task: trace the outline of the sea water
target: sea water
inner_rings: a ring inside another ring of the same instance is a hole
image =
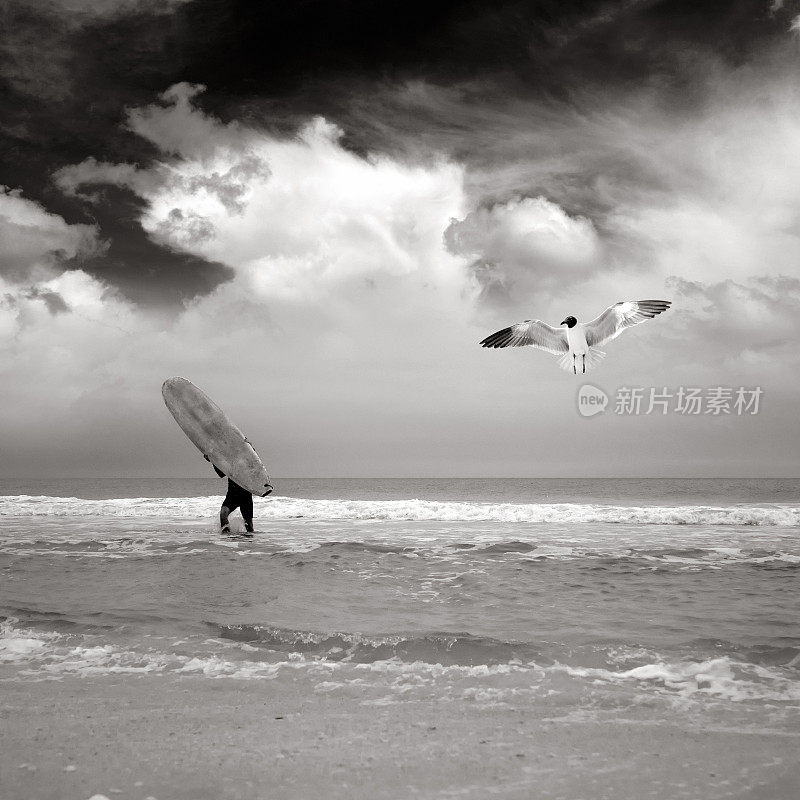
[[[0,680],[31,683],[73,676],[89,681],[109,674],[142,681],[191,676],[210,681],[270,681],[288,674],[308,681],[308,691],[337,693],[363,708],[409,702],[482,703],[487,709],[508,704],[535,713],[542,698],[561,697],[564,717],[596,719],[607,713],[619,719],[644,706],[653,720],[677,716],[683,726],[713,726],[797,736],[800,695],[800,482],[784,480],[722,481],[507,481],[275,480],[276,495],[255,501],[255,537],[222,536],[216,520],[223,483],[210,480],[106,480],[0,481]]]

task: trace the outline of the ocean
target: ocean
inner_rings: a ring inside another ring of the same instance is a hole
[[[749,778],[724,774],[653,796],[728,797],[787,760],[780,747],[798,751],[800,724],[800,480],[275,480],[275,496],[255,500],[255,537],[221,536],[216,519],[224,482],[209,480],[0,480],[0,685],[31,694],[64,680],[86,691],[108,679],[148,692],[168,682],[202,696],[203,688],[250,684],[264,698],[285,690],[342,704],[364,723],[401,707],[429,715],[514,712],[523,718],[582,725],[670,726],[686,735],[725,730],[782,743],[770,762],[750,763],[746,744],[736,756]],[[517,786],[508,796],[529,796],[535,777],[542,796],[578,796],[558,793],[559,770],[551,767],[546,787],[530,766],[536,743],[510,728],[505,742],[519,761],[471,795],[471,784],[449,786],[461,796],[487,796],[488,787]],[[617,777],[587,797],[629,797],[612,782],[626,773],[624,756],[605,757],[595,767]],[[640,781],[648,782],[647,768],[636,762]],[[676,786],[685,767],[675,763]],[[237,511],[234,531],[244,529]]]

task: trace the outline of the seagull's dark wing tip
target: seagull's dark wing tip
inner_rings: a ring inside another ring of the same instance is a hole
[[[671,301],[657,300],[639,300],[637,304],[639,312],[651,318],[667,310],[671,305]]]
[[[481,341],[481,346],[491,348],[498,348],[507,346],[511,337],[511,328],[509,327],[491,334]]]

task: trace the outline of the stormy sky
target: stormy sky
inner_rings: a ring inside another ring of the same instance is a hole
[[[0,5],[0,416],[1,476],[205,476],[207,467],[162,406],[162,380],[182,374],[208,392],[252,439],[274,476],[430,477],[581,476],[797,476],[800,430],[797,421],[800,351],[800,2],[780,2],[512,2],[140,0],[1,0]],[[531,350],[487,351],[477,344],[485,335],[523,318],[590,320],[614,301],[641,298],[672,299],[672,310],[609,344],[607,360],[584,380],[558,370],[554,356]],[[762,387],[757,415],[577,415],[577,390],[588,381],[613,397],[621,387]]]

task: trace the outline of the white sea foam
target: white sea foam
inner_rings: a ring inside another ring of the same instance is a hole
[[[266,520],[291,520],[410,521],[540,523],[607,523],[649,525],[800,526],[800,507],[785,504],[713,506],[629,506],[561,503],[547,504],[527,504],[460,502],[440,502],[425,500],[328,500],[275,497],[258,504],[258,518]],[[219,497],[171,498],[131,498],[92,500],[68,497],[18,495],[0,497],[0,516],[75,517],[113,517],[175,519],[196,519],[214,515],[219,505]]]
[[[111,644],[93,644],[90,637],[72,636],[15,627],[12,619],[0,623],[0,664],[18,666],[20,676],[30,679],[51,679],[69,675],[83,677],[94,677],[119,674],[142,675],[167,673],[248,679],[259,678],[275,678],[281,669],[302,667],[306,662],[300,656],[275,663],[256,661],[227,659],[218,654],[195,656],[149,649],[144,651],[131,650]],[[231,643],[225,643],[228,647],[241,649]],[[307,662],[311,667],[315,662]]]
[[[59,638],[58,634],[31,630],[21,630],[15,627],[16,619],[10,618],[0,622],[0,664],[5,663],[24,662],[47,653],[48,644]]]
[[[0,637],[0,663],[15,662],[23,661],[29,659],[32,655],[42,652],[47,643],[34,637]]]
[[[725,656],[699,661],[657,661],[622,670],[555,663],[549,666],[516,660],[495,664],[444,664],[427,661],[405,661],[396,657],[364,663],[322,659],[297,652],[280,654],[279,660],[255,660],[250,657],[256,648],[242,649],[239,643],[208,640],[203,644],[213,646],[213,650],[191,654],[161,650],[156,648],[132,649],[109,643],[95,643],[95,637],[68,635],[15,627],[13,619],[0,623],[0,660],[3,670],[13,669],[15,677],[35,681],[59,679],[66,676],[86,678],[119,675],[146,677],[155,675],[196,676],[214,679],[269,680],[300,672],[312,679],[316,693],[355,692],[367,702],[388,703],[415,690],[436,690],[437,696],[459,698],[490,705],[543,692],[550,694],[564,690],[556,677],[562,674],[594,686],[633,686],[639,692],[673,695],[688,700],[716,700],[742,702],[796,703],[800,698],[800,683],[793,672],[744,662]],[[366,691],[378,693],[378,697],[363,696]]]
[[[618,683],[634,682],[643,685],[648,684],[679,692],[684,696],[709,695],[732,701],[753,700],[800,701],[800,683],[785,676],[778,671],[755,665],[735,661],[728,656],[701,661],[661,662],[645,664],[626,670],[615,671],[610,669],[555,665],[552,669],[561,670],[574,677],[592,679],[597,682]]]

